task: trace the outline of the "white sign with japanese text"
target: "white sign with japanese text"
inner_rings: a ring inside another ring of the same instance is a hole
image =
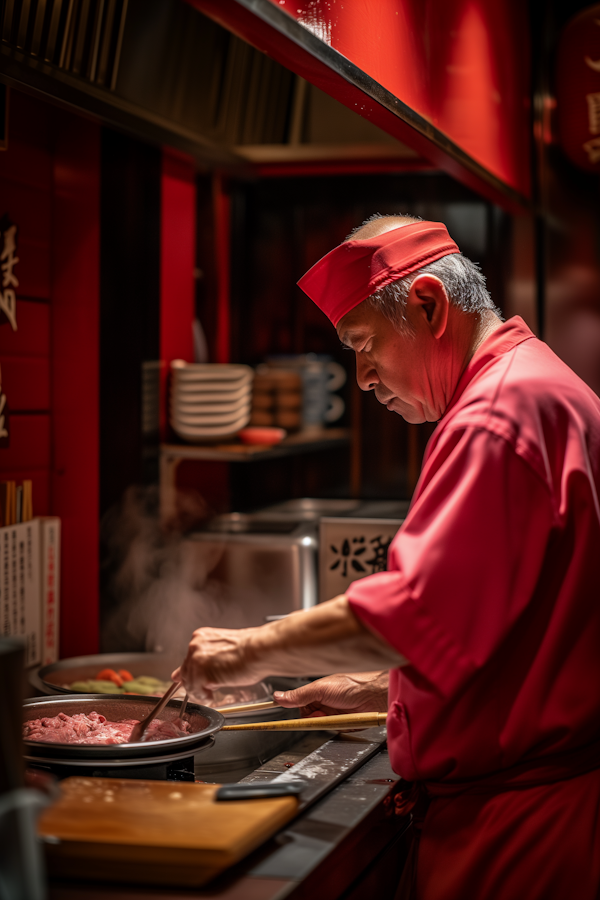
[[[404,519],[325,517],[320,520],[319,564],[319,603],[345,592],[350,583],[363,577],[387,570],[387,553],[392,540]]]

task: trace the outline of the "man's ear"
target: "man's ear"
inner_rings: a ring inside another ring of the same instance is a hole
[[[426,323],[434,337],[439,340],[445,332],[447,326],[449,310],[449,299],[445,287],[439,278],[433,275],[423,274],[417,276],[412,283],[407,299],[407,311],[409,319],[414,317],[415,321],[420,320],[421,324]]]

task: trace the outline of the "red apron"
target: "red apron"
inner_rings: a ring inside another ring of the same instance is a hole
[[[503,772],[469,782],[416,782],[396,797],[396,812],[401,815],[412,814],[412,844],[395,900],[570,900],[596,900],[600,895],[600,741],[581,749],[521,764]]]

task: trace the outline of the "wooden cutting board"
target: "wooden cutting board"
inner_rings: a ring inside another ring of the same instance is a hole
[[[40,816],[38,832],[45,841],[48,868],[51,875],[75,878],[193,886],[199,886],[245,856],[273,834],[296,814],[298,801],[295,797],[215,802],[214,797],[219,785],[99,778],[72,777],[60,782],[61,797]]]

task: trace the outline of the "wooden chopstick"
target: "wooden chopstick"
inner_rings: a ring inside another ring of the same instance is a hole
[[[274,730],[308,731],[319,730],[345,730],[366,728],[385,725],[387,714],[378,712],[368,712],[339,715],[293,719],[275,721],[223,726],[221,731],[248,730],[256,731],[261,730],[269,731]]]
[[[272,708],[277,706],[276,702],[272,701],[264,701],[237,705],[224,707],[216,707],[217,711],[222,713],[243,712],[249,712]]]
[[[183,683],[182,682],[173,682],[169,688],[165,693],[151,709],[148,715],[134,726],[129,739],[129,743],[135,743],[143,741],[144,736],[147,729],[150,724],[166,705],[173,695]]]

